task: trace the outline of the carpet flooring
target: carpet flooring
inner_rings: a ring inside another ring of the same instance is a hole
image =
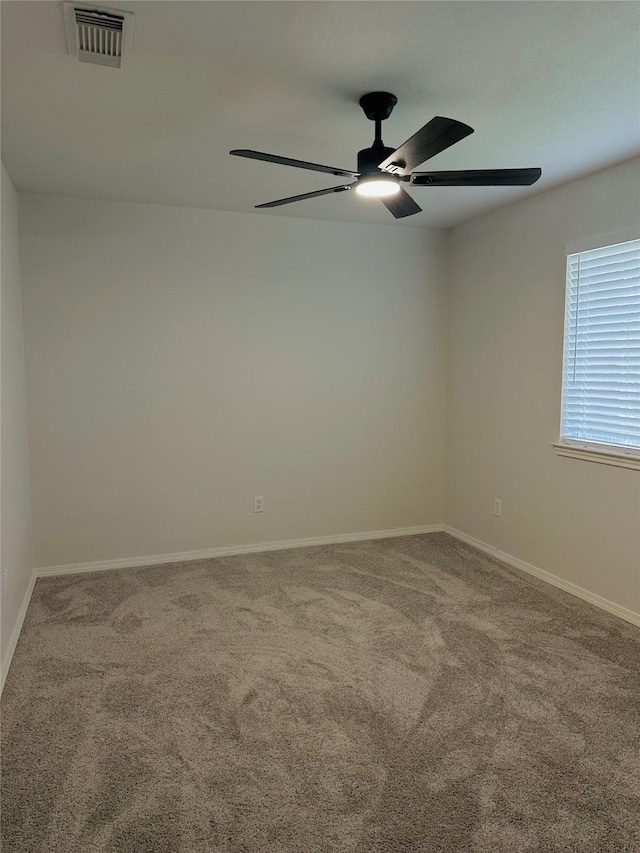
[[[2,698],[2,853],[401,853],[640,852],[640,632],[632,626],[498,562],[442,533],[38,580]]]

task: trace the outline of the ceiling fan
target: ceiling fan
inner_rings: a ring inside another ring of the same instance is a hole
[[[353,189],[362,196],[378,197],[396,219],[421,212],[419,206],[400,184],[406,182],[413,186],[500,186],[531,185],[541,177],[541,168],[501,169],[428,172],[412,172],[417,166],[474,132],[472,128],[457,120],[436,116],[395,150],[385,146],[382,140],[381,123],[388,118],[397,102],[396,96],[387,92],[373,92],[361,96],[359,103],[368,119],[375,122],[375,136],[373,145],[358,152],[358,171],[347,170],[245,149],[230,150],[231,155],[270,162],[355,179],[353,182],[260,204],[255,208],[270,208],[325,195]]]

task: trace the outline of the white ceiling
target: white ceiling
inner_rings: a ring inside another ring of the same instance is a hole
[[[450,227],[481,213],[637,155],[640,145],[640,4],[633,2],[320,2],[174,2],[122,2],[100,4],[136,12],[132,67],[122,71],[78,62],[67,55],[61,2],[10,2],[2,1],[2,158],[18,189],[23,191],[249,212],[256,204],[341,183],[333,176],[229,157],[230,148],[247,148],[354,169],[357,150],[371,145],[374,129],[357,104],[360,94],[377,89],[395,92],[399,104],[382,129],[386,145],[397,146],[436,114],[458,119],[476,128],[474,134],[422,166],[437,170],[542,166],[543,178],[531,188],[413,188],[409,190],[425,211],[396,225]],[[381,202],[345,192],[259,213],[359,222],[394,223]]]

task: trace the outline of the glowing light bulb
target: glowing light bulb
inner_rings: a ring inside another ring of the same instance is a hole
[[[400,186],[397,180],[390,175],[385,177],[383,174],[360,178],[355,191],[360,195],[370,197],[376,197],[380,198],[395,195],[400,191]]]

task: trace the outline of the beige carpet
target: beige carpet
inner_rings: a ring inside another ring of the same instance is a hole
[[[3,696],[2,853],[339,853],[535,853],[640,851],[640,632],[632,626],[499,563],[442,533],[38,580]]]

